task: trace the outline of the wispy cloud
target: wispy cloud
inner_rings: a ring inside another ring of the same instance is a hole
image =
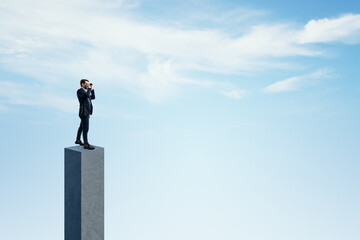
[[[312,73],[304,75],[291,77],[274,83],[264,88],[263,87],[263,92],[268,93],[277,93],[293,91],[299,90],[302,87],[310,83],[309,81],[319,79],[323,79],[329,77],[329,76],[331,72],[330,70],[319,70]]]
[[[4,21],[0,21],[0,65],[10,70],[39,80],[47,87],[54,88],[61,85],[69,90],[78,85],[78,79],[85,77],[95,80],[96,85],[109,89],[119,87],[140,95],[153,102],[162,102],[179,95],[184,87],[198,86],[207,87],[217,81],[221,82],[220,78],[211,79],[183,77],[187,72],[194,71],[198,73],[213,73],[223,75],[240,75],[244,73],[254,73],[271,69],[282,69],[292,64],[285,58],[294,56],[311,57],[321,57],[324,51],[319,47],[310,46],[306,43],[333,41],[349,42],[352,38],[356,39],[360,15],[346,15],[338,18],[313,20],[302,28],[295,27],[293,23],[281,24],[270,21],[244,27],[244,31],[236,35],[227,28],[203,28],[167,25],[153,21],[137,20],[134,9],[139,5],[139,1],[111,0],[105,1],[93,0],[89,1],[81,0],[52,0],[45,3],[42,1],[6,0],[0,2],[0,10]],[[237,17],[239,10],[243,17],[264,16],[261,11],[242,9],[215,16],[219,22]],[[278,84],[278,89],[294,89],[300,80],[295,77]],[[242,94],[235,86],[233,91],[226,88],[217,89],[220,93],[228,97],[239,98]],[[349,24],[343,34],[339,29]]]
[[[244,97],[247,92],[245,90],[237,89],[236,90],[226,91],[222,91],[220,92],[221,94],[226,96],[230,98],[236,99],[240,99]]]
[[[58,94],[54,94],[59,89],[54,89],[46,88],[38,84],[15,83],[7,81],[2,81],[0,91],[0,97],[3,103],[10,104],[28,105],[30,106],[47,107],[52,108],[58,110],[62,112],[75,113],[77,112],[77,99],[70,96],[66,97],[63,95]]]

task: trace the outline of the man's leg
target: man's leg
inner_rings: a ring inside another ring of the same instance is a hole
[[[82,131],[83,131],[82,125],[82,121],[81,119],[80,125],[78,129],[76,140],[76,141],[80,141]]]
[[[85,117],[81,117],[81,120],[83,132],[83,137],[84,143],[85,145],[89,145],[88,138],[87,134],[88,136],[89,124],[89,116]]]

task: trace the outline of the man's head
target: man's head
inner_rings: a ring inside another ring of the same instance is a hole
[[[88,89],[89,87],[89,81],[86,79],[81,79],[80,82],[80,86],[83,88]]]

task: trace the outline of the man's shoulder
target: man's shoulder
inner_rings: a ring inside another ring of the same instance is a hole
[[[88,91],[82,88],[79,88],[77,91],[77,93],[82,92],[86,92]]]
[[[77,96],[80,97],[84,95],[84,92],[82,88],[79,88],[77,91]]]

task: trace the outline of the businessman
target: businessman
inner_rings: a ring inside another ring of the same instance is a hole
[[[95,147],[89,144],[88,139],[89,121],[90,115],[92,115],[93,110],[93,106],[91,100],[95,100],[95,92],[92,86],[87,79],[81,79],[80,83],[81,89],[80,87],[77,91],[77,95],[80,106],[79,107],[79,116],[81,120],[80,126],[79,126],[76,139],[75,144],[78,144],[82,146],[86,149],[92,150],[96,148]],[[83,137],[84,143],[80,140],[81,135],[82,133]]]

